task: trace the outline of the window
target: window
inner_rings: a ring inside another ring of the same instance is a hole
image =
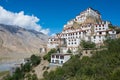
[[[61,64],[63,64],[63,61],[61,61]]]
[[[60,59],[64,59],[64,58],[63,54],[61,57],[60,55]]]
[[[54,58],[54,55],[52,55],[52,58]]]
[[[94,40],[96,37],[97,36],[94,36]]]
[[[54,60],[52,60],[52,63],[54,63]]]
[[[56,58],[59,58],[59,55],[56,55]]]
[[[101,27],[101,25],[98,26]]]
[[[102,32],[99,32],[99,34],[102,34]]]
[[[75,43],[76,45],[76,42]]]

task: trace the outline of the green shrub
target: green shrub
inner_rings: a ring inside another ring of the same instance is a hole
[[[72,52],[69,48],[67,52],[68,53],[72,53]]]
[[[48,60],[50,63],[51,55],[51,54],[56,53],[57,53],[57,50],[55,49],[51,49],[43,58],[44,60]]]
[[[40,56],[32,55],[30,59],[31,59],[31,62],[33,66],[38,66],[36,65],[40,64],[41,60],[41,57]]]
[[[48,75],[48,71],[44,71],[43,76],[43,77],[47,77]]]
[[[84,49],[91,49],[95,48],[96,44],[95,46],[95,43],[88,41],[86,41],[82,40],[80,44],[80,46]]]
[[[33,73],[32,78],[31,80],[38,80],[38,79],[36,74],[34,74]]]

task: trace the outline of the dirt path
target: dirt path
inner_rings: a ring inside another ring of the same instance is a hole
[[[49,73],[51,70],[55,70],[57,67],[49,67],[49,66],[49,62],[46,60],[44,60],[42,59],[40,64],[36,67],[34,68],[35,72],[36,73],[38,78],[40,79],[44,77],[43,76],[44,71],[46,71],[46,69]],[[40,56],[43,57],[45,55]],[[48,66],[49,68],[47,69]]]
[[[41,79],[39,78],[43,78],[43,74],[45,70],[43,70],[44,66],[48,66],[49,65],[48,61],[42,60],[40,64],[36,67],[34,68],[35,72],[36,73],[38,78]]]

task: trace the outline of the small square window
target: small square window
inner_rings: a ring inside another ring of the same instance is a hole
[[[63,64],[63,61],[61,61],[61,64]]]
[[[52,55],[52,58],[54,58],[54,55]]]

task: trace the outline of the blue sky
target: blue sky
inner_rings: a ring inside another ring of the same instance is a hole
[[[12,12],[17,12],[24,11],[24,14],[27,15],[33,15],[40,19],[40,21],[36,23],[40,25],[41,25],[43,29],[49,28],[50,30],[49,36],[50,34],[61,32],[64,24],[69,20],[75,18],[75,16],[79,14],[82,11],[89,7],[91,7],[96,10],[97,10],[101,13],[102,17],[103,20],[107,20],[111,22],[112,24],[120,26],[120,0],[0,0],[0,6],[4,7],[3,8]]]

